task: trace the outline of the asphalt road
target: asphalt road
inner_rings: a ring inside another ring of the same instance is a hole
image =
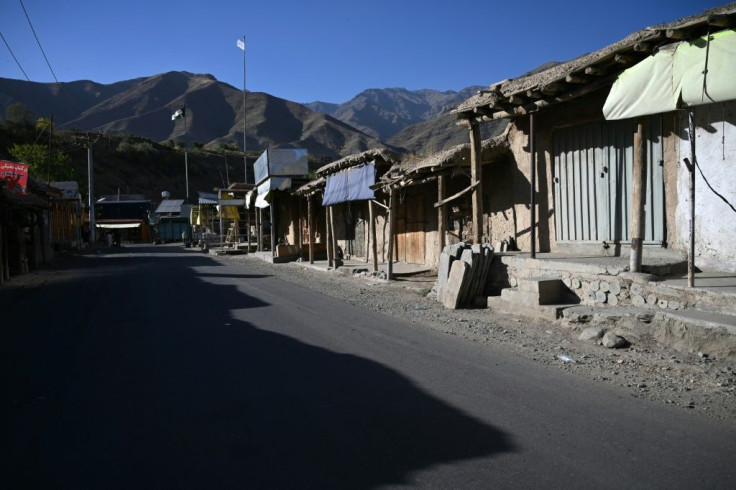
[[[475,344],[356,307],[179,247],[124,247],[113,252],[58,259],[56,263],[66,271],[54,280],[34,288],[0,288],[2,319],[3,424],[0,484],[4,488],[199,488],[383,488],[397,486],[427,488],[732,488],[736,479],[736,424],[722,424],[622,394],[614,389],[507,355],[491,346]]]

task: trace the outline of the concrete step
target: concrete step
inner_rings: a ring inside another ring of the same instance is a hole
[[[491,296],[486,299],[486,307],[492,312],[514,316],[521,316],[546,320],[554,321],[562,317],[562,313],[565,309],[576,305],[564,304],[557,304],[541,305],[537,303],[522,305],[515,301],[510,301],[506,298],[514,296],[514,292],[507,292],[505,298],[503,293],[508,290],[506,289],[502,291],[502,296]]]
[[[531,297],[532,295],[537,298],[536,304],[554,304],[561,303],[566,288],[562,280],[542,277],[520,278],[518,285],[518,290],[521,295]]]

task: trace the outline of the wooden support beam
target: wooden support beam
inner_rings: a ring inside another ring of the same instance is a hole
[[[687,31],[682,29],[666,29],[666,36],[668,39],[683,40],[688,39],[689,36]]]
[[[540,90],[527,90],[526,92],[526,96],[531,99],[541,99],[545,96],[544,95]]]
[[[730,28],[736,25],[736,16],[732,15],[720,14],[712,14],[708,16],[707,21],[709,25],[725,28]]]
[[[508,102],[511,104],[516,105],[521,105],[527,102],[527,101],[526,97],[520,94],[513,94],[508,98]]]
[[[631,233],[630,272],[641,272],[643,242],[645,225],[646,171],[647,173],[645,135],[644,137],[645,118],[640,118],[637,122],[637,130],[634,136],[634,149],[632,179],[632,202]]]
[[[619,53],[620,54],[616,54],[614,58],[615,62],[620,64],[629,65],[633,64],[637,61],[636,60],[633,56],[627,54],[623,54]]]
[[[271,233],[271,247],[272,257],[276,257],[276,200],[277,202],[276,194],[272,192],[271,201],[269,208],[270,227]]]
[[[326,240],[326,247],[328,267],[333,267],[334,265],[333,259],[332,242],[330,220],[330,206],[324,207],[325,213]]]
[[[634,51],[638,52],[649,53],[653,51],[654,50],[654,46],[650,43],[646,42],[637,42],[634,46]]]
[[[387,280],[393,280],[393,255],[394,251],[393,248],[395,224],[396,196],[396,189],[390,189],[388,219],[388,251],[386,275]]]
[[[372,200],[370,201],[377,205],[384,208],[384,209],[388,210],[389,208],[389,207],[375,200]]]
[[[338,265],[336,259],[338,258],[337,249],[337,239],[335,231],[334,218],[334,206],[329,206],[329,225],[331,230],[332,248],[333,257],[333,261],[336,268]]]
[[[541,87],[541,92],[547,95],[555,94],[560,92],[567,88],[567,84],[560,82],[551,82]]]
[[[371,241],[371,249],[373,261],[373,268],[372,270],[374,273],[378,271],[377,243],[376,224],[376,219],[374,211],[374,201],[369,200],[369,213],[370,227],[369,234]]]
[[[584,73],[587,75],[597,76],[601,76],[607,74],[607,70],[602,67],[590,66],[589,66],[585,68]]]
[[[483,214],[482,191],[481,141],[480,128],[477,122],[470,127],[470,139],[471,181],[476,185],[471,194],[472,210],[473,230],[474,234],[473,239],[473,244],[478,244],[482,243]]]
[[[445,248],[446,217],[445,207],[441,206],[438,206],[437,226],[439,246],[439,250],[441,251]],[[446,190],[446,178],[441,174],[437,179],[438,202],[443,202]]]
[[[308,221],[307,225],[308,227],[309,249],[309,263],[314,265],[314,241],[315,237],[314,230],[312,226],[313,220],[312,197],[311,195],[307,197],[307,207]]]
[[[474,182],[473,184],[461,191],[449,197],[435,203],[433,207],[438,208],[453,201],[461,196],[470,192],[474,190],[479,183],[480,182]]]
[[[582,76],[575,74],[568,74],[565,79],[567,83],[579,84],[588,83],[589,79],[583,76]]]

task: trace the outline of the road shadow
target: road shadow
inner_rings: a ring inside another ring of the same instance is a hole
[[[269,305],[244,293],[236,281],[262,280],[264,276],[243,277],[229,269],[221,276],[232,284],[204,282],[196,267],[218,267],[216,260],[185,253],[177,260],[157,260],[153,257],[109,257],[107,266],[91,260],[90,276],[80,272],[68,281],[51,283],[15,301],[35,326],[30,329],[13,328],[4,366],[12,373],[6,402],[12,405],[7,422],[6,463],[12,465],[8,473],[36,488],[369,488],[409,482],[414,472],[469,459],[483,458],[514,450],[509,436],[430,395],[400,373],[371,360],[310,345],[284,335],[255,328],[250,322],[233,319],[232,310],[253,309],[253,315],[264,314]],[[27,310],[37,302],[72,303],[64,315]],[[25,316],[19,313],[10,316],[14,326]]]

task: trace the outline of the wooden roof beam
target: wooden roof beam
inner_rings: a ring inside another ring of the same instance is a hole
[[[646,53],[650,53],[654,50],[654,46],[652,43],[648,42],[638,42],[633,47],[634,51],[639,52]]]
[[[554,81],[556,82],[551,82],[541,87],[542,93],[546,95],[552,95],[561,92],[567,88],[567,85],[558,81]]]
[[[687,39],[690,37],[687,30],[681,29],[666,29],[666,36],[668,39],[683,40]]]
[[[615,62],[620,64],[629,65],[633,64],[636,62],[636,58],[630,55],[620,53],[615,55]]]
[[[513,105],[521,105],[527,102],[527,98],[524,95],[520,94],[513,94],[508,98],[508,102]]]
[[[588,83],[589,81],[588,77],[581,76],[577,74],[568,74],[565,79],[566,83],[579,84]]]
[[[736,25],[736,16],[725,14],[712,14],[708,16],[707,21],[709,25],[725,28],[730,28]]]
[[[607,70],[601,67],[595,66],[587,66],[584,71],[586,75],[598,76],[602,76],[607,74]]]

